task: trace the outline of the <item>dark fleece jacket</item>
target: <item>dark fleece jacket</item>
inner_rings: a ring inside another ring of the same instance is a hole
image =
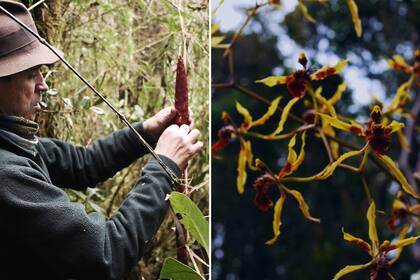
[[[122,129],[88,147],[77,146],[57,140],[40,138],[39,143],[30,150],[0,136],[0,275],[0,279],[120,279],[129,272],[143,254],[146,246],[158,229],[168,209],[168,202],[164,199],[171,190],[169,179],[156,160],[150,159],[143,169],[141,176],[116,214],[109,219],[98,213],[87,214],[82,204],[70,202],[66,194],[61,188],[72,188],[81,190],[105,180],[146,153],[132,133],[127,129]],[[162,155],[162,159],[176,175],[180,176],[180,168],[171,160]],[[134,127],[144,134],[141,123]]]

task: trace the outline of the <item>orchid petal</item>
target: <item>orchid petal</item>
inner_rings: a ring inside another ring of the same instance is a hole
[[[282,112],[280,120],[278,126],[275,131],[271,134],[273,136],[278,134],[282,132],[283,131],[284,125],[287,119],[289,112],[295,103],[301,99],[296,97],[292,99],[291,99],[284,108]]]
[[[373,246],[372,255],[376,255],[376,254],[378,251],[379,244],[376,227],[375,221],[376,219],[376,209],[375,204],[372,200],[372,202],[368,209],[367,214],[366,216],[368,221],[369,227],[369,237],[371,241]]]
[[[267,111],[263,116],[256,120],[251,123],[249,127],[250,128],[254,126],[257,126],[265,124],[265,123],[275,112],[278,107],[281,97],[278,97],[272,101]]]
[[[245,141],[244,144],[244,148],[247,162],[248,168],[255,171],[256,170],[258,169],[252,164],[253,159],[253,155],[251,146],[251,142],[249,141]]]
[[[298,156],[294,149],[293,149],[296,142],[296,135],[291,139],[288,145],[289,149],[289,152],[286,166],[280,171],[279,176],[281,178],[289,175],[293,173],[300,166],[304,159],[305,155],[305,150],[304,150],[306,142],[306,132],[305,130],[302,134],[301,139],[302,144],[301,145],[300,151]]]
[[[247,125],[249,125],[252,121],[252,117],[247,109],[241,105],[237,100],[236,103],[236,108],[238,112],[242,115],[244,119],[244,123]]]
[[[399,55],[393,55],[393,57],[392,57],[394,61],[400,65],[407,67],[410,67],[405,61],[403,57]]]
[[[238,166],[237,170],[238,174],[237,179],[237,188],[239,193],[241,194],[244,192],[244,188],[246,181],[247,177],[246,168],[247,163],[251,159],[248,159],[249,154],[249,150],[248,148],[251,142],[247,141],[243,141],[241,144],[238,161]]]
[[[391,102],[386,111],[387,112],[393,112],[401,108],[402,105],[406,103],[406,101],[410,98],[409,94],[409,90],[412,84],[413,80],[413,76],[411,76],[409,80],[401,85],[400,85],[394,98]]]
[[[389,246],[389,251],[400,248],[402,248],[409,245],[416,243],[417,239],[419,239],[420,237],[420,235],[417,236],[408,238],[400,240],[394,243]]]
[[[403,123],[395,121],[394,119],[389,126],[392,128],[391,133],[391,134],[401,130],[401,129],[405,127],[405,125]]]
[[[408,224],[402,229],[399,236],[399,240],[404,240],[411,226],[412,225]],[[390,266],[391,265],[396,262],[399,258],[401,254],[402,250],[402,247],[398,247],[400,248],[395,248],[398,250],[395,253],[394,257],[389,261]]]
[[[340,84],[337,89],[333,96],[329,99],[328,100],[329,103],[334,104],[342,98],[342,95],[345,90],[346,90],[347,84],[348,83],[344,82]]]
[[[268,86],[271,87],[276,86],[274,85],[278,85],[285,84],[286,83],[289,76],[270,76],[268,77],[260,80],[254,81],[257,83],[263,83]]]
[[[303,161],[305,157],[305,150],[304,150],[306,143],[306,132],[305,130],[302,134],[301,139],[301,146],[300,150],[299,155],[296,160],[296,161],[292,163],[292,166],[291,171],[293,172],[300,166]]]
[[[341,163],[347,159],[358,155],[364,152],[365,152],[366,147],[365,147],[360,150],[356,151],[352,151],[342,154],[337,160],[332,163],[329,164],[325,169],[318,173],[315,177],[315,179],[319,180],[323,180],[331,176],[335,170]]]
[[[322,80],[329,76],[340,73],[348,63],[348,62],[347,58],[346,60],[342,60],[338,62],[335,66],[331,67],[325,66],[320,69],[311,75],[311,80]]]
[[[347,0],[347,4],[351,13],[352,19],[354,26],[354,28],[358,37],[361,37],[362,33],[362,26],[360,18],[358,12],[358,7],[355,1],[353,0]]]
[[[343,239],[359,246],[365,250],[370,254],[371,254],[371,246],[366,242],[360,238],[358,238],[350,234],[345,232],[343,227],[342,229],[343,235]]]
[[[296,141],[296,133],[290,140],[288,144],[288,156],[286,165],[283,167],[279,174],[280,179],[281,178],[286,176],[292,173],[292,167],[298,157],[296,152],[294,149],[294,148]]]
[[[341,278],[343,276],[355,271],[364,269],[368,268],[371,264],[371,262],[368,262],[370,263],[359,265],[349,265],[340,270],[334,277],[333,280],[337,280]]]
[[[316,98],[319,100],[322,105],[326,106],[330,115],[335,118],[337,117],[337,115],[332,103],[328,102],[328,100],[324,97],[321,95],[320,91],[317,90],[315,93]]]
[[[402,131],[403,130],[397,130],[396,133],[397,131],[397,136],[400,143],[403,149],[407,151],[410,151],[410,146],[406,137]]]
[[[229,142],[229,139],[220,139],[213,145],[212,145],[211,149],[212,153],[214,153],[226,146]]]
[[[298,204],[298,206],[300,209],[305,218],[317,223],[320,223],[320,219],[312,217],[310,214],[309,209],[309,207],[305,201],[302,195],[299,191],[295,190],[291,190],[287,188],[283,187],[283,188],[287,193],[291,195],[297,200]]]
[[[298,4],[301,11],[305,18],[309,20],[310,22],[315,23],[316,23],[316,20],[310,15],[308,10],[306,6],[305,6],[301,0],[299,0]]]
[[[283,190],[281,190],[281,195],[280,197],[275,204],[274,210],[273,223],[273,227],[274,237],[270,240],[266,241],[267,246],[268,245],[273,245],[277,240],[280,234],[280,228],[282,224],[281,219],[281,215],[286,196]]]
[[[392,59],[388,59],[387,62],[391,68],[395,69],[396,70],[401,70],[407,73],[411,73],[413,71],[411,66],[408,65],[403,58],[399,55],[393,55]]]
[[[219,24],[217,21],[215,24],[214,22],[211,26],[211,34],[212,34],[216,33],[219,29]]]
[[[341,130],[353,132],[357,134],[359,136],[363,135],[363,129],[359,123],[353,122],[351,124],[338,120],[338,119],[331,116],[325,114],[319,113],[319,114],[325,123],[326,122],[330,125],[336,128]]]
[[[401,185],[404,191],[411,195],[412,196],[418,199],[420,199],[420,197],[416,192],[409,184],[403,174],[400,170],[395,164],[393,160],[389,157],[385,155],[377,155],[379,159],[381,159],[389,169]]]
[[[215,48],[223,46],[220,44],[225,38],[225,36],[212,36],[211,41],[211,45],[214,49]]]

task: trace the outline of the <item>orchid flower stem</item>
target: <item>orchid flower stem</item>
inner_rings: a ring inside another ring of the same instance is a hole
[[[339,167],[349,170],[355,173],[360,173],[360,170],[357,168],[353,166],[346,164],[340,164]]]
[[[251,19],[255,16],[260,8],[266,5],[268,5],[268,1],[267,3],[259,4],[255,4],[257,5],[253,8],[249,10],[248,15],[245,21],[236,33],[234,34],[232,39],[230,43],[229,42],[229,46],[225,51],[224,56],[228,55],[230,51],[231,51],[242,33],[246,26],[250,23]]]
[[[285,134],[273,136],[269,135],[266,135],[254,132],[248,131],[244,131],[240,133],[242,134],[241,135],[260,139],[269,140],[280,140],[289,138],[296,134],[296,133],[297,132],[293,131]]]
[[[318,102],[313,90],[312,86],[310,85],[309,85],[307,90],[311,96],[315,112],[318,112]],[[319,119],[319,115],[317,114],[315,114],[315,118],[314,123],[317,124]]]
[[[4,12],[8,16],[30,33],[42,44],[44,45],[52,52],[88,87],[116,114],[119,118],[135,135],[141,143],[151,154],[158,162],[169,177],[174,188],[178,185],[180,181],[170,168],[166,165],[154,151],[153,149],[138,132],[128,121],[125,116],[121,113],[100,93],[72,66],[70,64],[65,58],[61,57],[59,53],[43,38],[25,24],[4,8],[0,5],[0,10]]]
[[[362,173],[364,170],[365,166],[367,162],[368,156],[369,151],[368,148],[365,148],[365,149],[362,160],[358,168],[345,164],[340,164],[339,166],[343,168],[345,168],[352,171],[356,173]]]
[[[372,202],[372,196],[371,196],[369,188],[367,182],[366,178],[364,173],[362,171],[361,175],[361,179],[365,193],[368,200],[369,206]]]
[[[280,179],[282,183],[285,182],[298,182],[300,183],[305,182],[309,182],[317,180],[317,176],[315,174],[314,176],[306,177],[288,177]]]
[[[332,163],[334,160],[334,158],[333,158],[330,146],[326,138],[325,133],[321,130],[323,129],[317,128],[317,130],[323,142],[323,143],[328,155],[330,163]]]

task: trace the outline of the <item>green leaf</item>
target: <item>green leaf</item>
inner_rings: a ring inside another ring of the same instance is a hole
[[[172,258],[167,258],[164,263],[158,279],[186,280],[203,280],[204,278],[202,277],[195,271],[190,267]]]
[[[181,193],[177,192],[172,192],[169,198],[173,209],[176,213],[182,215],[180,221],[191,235],[195,239],[203,246],[209,256],[209,224],[204,217],[200,210],[194,202],[190,200],[187,196]]]
[[[88,109],[91,105],[91,101],[90,97],[86,96],[85,95],[82,99],[80,104],[83,109]]]

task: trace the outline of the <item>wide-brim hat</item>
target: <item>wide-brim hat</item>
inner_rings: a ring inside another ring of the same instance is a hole
[[[0,77],[8,76],[31,68],[40,65],[47,65],[52,64],[59,59],[50,49],[40,42],[37,38],[27,31],[0,9]],[[13,1],[0,1],[0,5],[38,34],[36,27],[31,15],[28,10],[23,4]],[[64,56],[62,52],[54,48],[58,52],[60,56]]]

